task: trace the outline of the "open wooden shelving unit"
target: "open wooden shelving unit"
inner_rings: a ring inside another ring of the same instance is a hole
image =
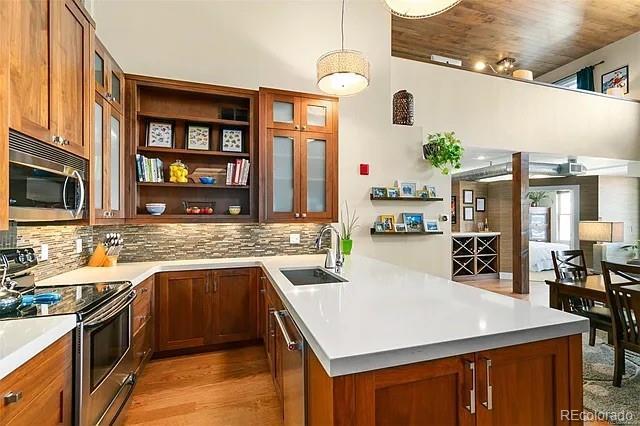
[[[143,224],[147,223],[258,222],[258,184],[257,107],[258,91],[248,90],[134,75],[126,75],[127,123],[127,158],[126,162],[128,207],[127,223]],[[179,159],[187,165],[190,174],[197,168],[216,168],[226,170],[227,163],[233,162],[237,159],[250,160],[249,179],[246,185],[225,185],[225,173],[216,176],[217,182],[212,185],[197,183],[169,183],[169,165]],[[153,147],[146,146],[147,123],[154,120],[173,123],[175,145],[171,148]],[[149,158],[159,158],[163,163],[165,182],[138,182],[136,170],[136,153]],[[188,124],[208,125],[211,129],[210,150],[187,150],[186,133]],[[222,129],[242,130],[243,152],[221,152],[221,137]],[[185,213],[183,201],[208,203],[215,202],[215,215],[190,215]],[[222,108],[246,110],[248,121],[222,119]],[[166,212],[158,217],[147,213],[145,204],[154,202],[167,204]],[[231,205],[241,205],[241,215],[231,215],[226,212]]]
[[[490,235],[484,236],[480,235],[474,236],[452,236],[452,276],[455,281],[463,281],[495,278],[499,278],[499,272],[500,266],[499,259],[500,235]]]

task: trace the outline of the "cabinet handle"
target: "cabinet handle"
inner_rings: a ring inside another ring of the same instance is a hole
[[[70,145],[70,140],[66,139],[63,139],[62,142],[63,145]]]
[[[269,312],[268,319],[268,332],[271,337],[275,337],[275,330],[273,322],[273,315],[276,311],[272,308],[269,308],[268,311]]]
[[[306,130],[307,128],[307,126],[306,125],[302,125],[302,130]]]
[[[214,293],[218,291],[218,283],[217,279],[214,279],[214,284],[213,291]]]
[[[210,291],[210,284],[208,279],[205,283],[205,293],[209,293]]]
[[[307,216],[307,214],[306,213],[302,213],[301,217],[302,215],[302,218],[306,218]]]
[[[295,218],[299,218],[300,216],[300,214],[299,213],[295,213]]]
[[[492,395],[491,374],[492,362],[490,359],[486,359],[486,401],[481,404],[489,410],[492,410]]]
[[[61,145],[64,143],[64,139],[61,136],[55,135],[52,138],[52,142],[57,145]]]
[[[4,396],[4,402],[5,406],[8,405],[19,402],[22,399],[23,395],[21,391],[18,391],[14,392],[10,392]]]
[[[143,294],[149,291],[149,288],[145,287],[141,289],[141,293]]]
[[[297,130],[301,129],[300,128],[300,126],[296,124],[295,126],[294,124],[294,129]]]
[[[469,368],[472,373],[472,386],[469,392],[469,405],[464,406],[471,414],[475,414],[476,410],[476,375],[475,362],[464,361],[469,363]]]

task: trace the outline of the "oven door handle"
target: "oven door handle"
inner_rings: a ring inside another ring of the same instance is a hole
[[[84,328],[94,328],[99,326],[105,323],[114,317],[120,314],[120,312],[127,308],[131,305],[136,297],[136,290],[132,290],[122,301],[120,301],[100,315],[83,323]]]
[[[96,423],[97,426],[102,425],[107,415],[124,390],[128,387],[129,388],[126,396],[123,402],[119,408],[113,419],[117,419],[121,413],[122,409],[130,398],[135,386],[136,382],[136,373],[130,373],[125,379],[115,395],[105,410],[100,418]]]

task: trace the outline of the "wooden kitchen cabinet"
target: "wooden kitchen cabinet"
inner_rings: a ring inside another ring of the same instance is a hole
[[[153,295],[154,287],[154,276],[152,276],[136,286],[137,296],[133,305],[133,350],[134,368],[137,374],[141,374],[144,364],[149,360],[153,353],[153,313],[154,299]]]
[[[158,351],[166,351],[199,347],[203,346],[208,342],[209,328],[209,271],[189,271],[187,272],[173,272],[161,273],[157,275],[155,294],[156,309],[155,316],[156,340],[156,347]]]
[[[10,88],[9,127],[32,137],[55,145],[76,155],[88,157],[91,112],[90,97],[90,38],[94,28],[74,0],[12,0],[3,4],[10,9],[10,33],[22,35],[10,38],[9,52],[10,72]]]
[[[562,410],[582,411],[582,383],[581,336],[576,335],[419,363],[330,378],[312,351],[307,351],[307,425],[342,425],[345,419],[351,419],[351,423],[384,425],[403,424],[476,425],[553,425],[570,424],[561,417]]]
[[[156,351],[161,352],[190,349],[206,349],[208,346],[257,340],[258,336],[257,302],[258,294],[257,271],[253,268],[235,268],[204,271],[158,273],[155,291],[155,305]]]
[[[269,280],[265,277],[264,281],[265,291],[264,304],[265,302],[264,313],[265,335],[264,342],[266,355],[278,397],[282,400],[282,346],[277,344],[282,341],[282,337],[275,320],[274,313],[283,309],[282,303]]]
[[[337,132],[338,126],[337,99],[271,89],[260,89],[260,124],[261,181],[264,182],[261,192],[261,219],[271,222],[296,222],[337,221],[338,180],[337,175],[338,151]]]
[[[71,425],[73,408],[72,389],[72,354],[73,348],[71,332],[54,343],[6,377],[0,381],[0,394],[5,399],[0,406],[0,424],[7,425],[23,425],[36,424],[44,426],[53,425]],[[7,399],[17,395],[16,399]]]
[[[237,269],[212,270],[213,288],[211,308],[212,324],[212,333],[209,337],[209,343],[221,343],[251,340],[258,338],[257,321],[257,300],[258,292],[256,275],[257,271],[251,268],[241,268]]]
[[[93,112],[93,131],[91,147],[92,170],[91,175],[93,190],[90,195],[92,209],[91,216],[91,224],[105,224],[122,223],[125,217],[124,198],[125,181],[124,176],[125,141],[124,134],[125,127],[122,111],[122,103],[124,99],[122,85],[124,81],[124,77],[119,67],[99,40],[95,37],[94,68],[95,86]],[[117,96],[112,92],[117,91]]]

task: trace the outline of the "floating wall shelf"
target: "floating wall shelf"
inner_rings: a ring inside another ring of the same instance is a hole
[[[426,202],[443,201],[443,198],[433,198],[411,197],[374,197],[371,193],[370,196],[370,200],[377,201],[381,200],[382,201],[419,201]]]
[[[370,231],[371,235],[384,235],[388,236],[395,235],[397,236],[402,235],[442,235],[444,231],[432,231],[410,232],[379,232],[374,229],[376,228],[370,228]]]

